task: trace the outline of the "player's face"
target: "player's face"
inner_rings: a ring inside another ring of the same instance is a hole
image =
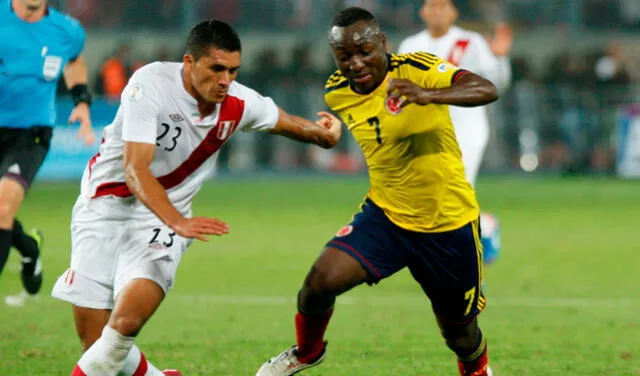
[[[451,0],[425,0],[421,12],[422,17],[429,27],[447,30],[457,20],[458,12]]]
[[[22,3],[27,9],[32,10],[36,10],[46,5],[47,4],[47,0],[21,0]]]
[[[203,56],[196,60],[190,55],[185,55],[183,60],[185,73],[189,75],[193,88],[201,98],[208,102],[215,103],[221,103],[226,97],[230,84],[236,79],[240,65],[240,52],[236,51],[232,52],[215,48],[211,48],[208,55]]]
[[[366,93],[376,88],[385,79],[387,67],[387,59],[384,35],[379,32],[378,28],[365,21],[361,21],[347,27],[334,26],[330,31],[330,42],[333,52],[335,63],[344,76],[348,78],[353,89],[359,93]]]

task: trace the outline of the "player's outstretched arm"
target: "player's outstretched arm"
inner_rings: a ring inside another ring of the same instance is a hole
[[[200,217],[186,218],[172,205],[164,188],[152,174],[149,168],[154,156],[156,145],[137,142],[125,142],[124,153],[125,177],[126,183],[131,192],[161,220],[179,235],[188,238],[196,238],[207,242],[206,235],[224,235],[230,230],[225,223],[216,219]]]
[[[85,144],[89,145],[95,143],[95,136],[92,129],[89,106],[91,103],[91,95],[88,89],[87,69],[84,57],[80,54],[76,59],[69,62],[65,67],[63,74],[66,86],[70,90],[75,106],[71,113],[68,121],[70,123],[80,122],[80,127],[78,133],[78,137],[83,139]]]
[[[315,123],[303,118],[290,114],[279,108],[279,117],[278,121],[273,129],[268,132],[284,136],[302,142],[313,143],[327,149],[335,146],[338,142],[341,136],[342,124],[340,120],[334,116],[326,112],[318,112],[319,118]]]
[[[449,87],[441,88],[437,89],[423,88],[411,81],[403,79],[396,80],[392,80],[389,85],[388,90],[389,95],[399,97],[403,107],[409,104],[414,103],[419,105],[438,104],[451,105],[465,107],[474,107],[488,104],[498,99],[498,95],[497,88],[489,81],[471,72],[466,72]]]

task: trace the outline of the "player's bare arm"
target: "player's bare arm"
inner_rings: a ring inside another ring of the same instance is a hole
[[[71,123],[80,122],[80,127],[78,133],[78,137],[83,139],[87,145],[95,143],[95,136],[92,129],[89,106],[91,102],[91,98],[87,86],[87,70],[84,57],[81,55],[75,59],[69,62],[65,67],[63,74],[66,86],[71,92],[75,102],[75,106],[68,120],[71,125]]]
[[[201,217],[186,218],[172,205],[164,188],[152,174],[149,168],[154,156],[156,145],[152,144],[133,142],[125,142],[124,155],[125,180],[130,191],[162,221],[179,235],[188,238],[196,238],[204,241],[208,240],[206,235],[215,235],[219,236],[228,233],[229,227],[223,222],[217,219]]]
[[[333,148],[338,142],[341,135],[342,124],[340,120],[334,116],[326,112],[320,112],[316,115],[320,117],[315,123],[303,118],[290,114],[279,108],[279,119],[275,127],[270,133],[284,136],[299,141],[309,143],[313,143],[324,148]]]
[[[489,81],[471,72],[465,72],[451,87],[436,89],[424,88],[413,82],[405,79],[392,80],[387,90],[389,94],[401,98],[401,107],[413,103],[420,105],[436,104],[451,105],[463,107],[473,107],[485,105],[498,100],[498,92],[496,87]]]

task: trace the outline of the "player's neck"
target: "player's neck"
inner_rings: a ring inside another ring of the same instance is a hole
[[[47,12],[47,6],[46,4],[42,6],[35,9],[31,9],[18,0],[12,0],[11,5],[13,10],[17,16],[21,19],[26,22],[33,23],[40,21],[44,17]]]
[[[431,37],[437,39],[437,38],[441,38],[448,34],[450,28],[438,28],[428,27],[427,30]]]

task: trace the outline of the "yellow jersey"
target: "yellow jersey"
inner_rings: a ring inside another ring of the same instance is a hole
[[[364,152],[369,172],[370,186],[368,197],[378,205],[392,222],[404,229],[419,232],[440,232],[454,230],[477,218],[480,213],[474,190],[466,179],[460,151],[447,105],[430,104],[425,106],[411,104],[401,109],[394,97],[386,96],[389,79],[407,79],[424,88],[448,88],[463,71],[438,57],[424,52],[408,54],[389,54],[389,65],[386,80],[369,94],[358,94],[351,89],[347,79],[338,71],[330,76],[325,87],[325,100],[330,109],[342,119]]]

